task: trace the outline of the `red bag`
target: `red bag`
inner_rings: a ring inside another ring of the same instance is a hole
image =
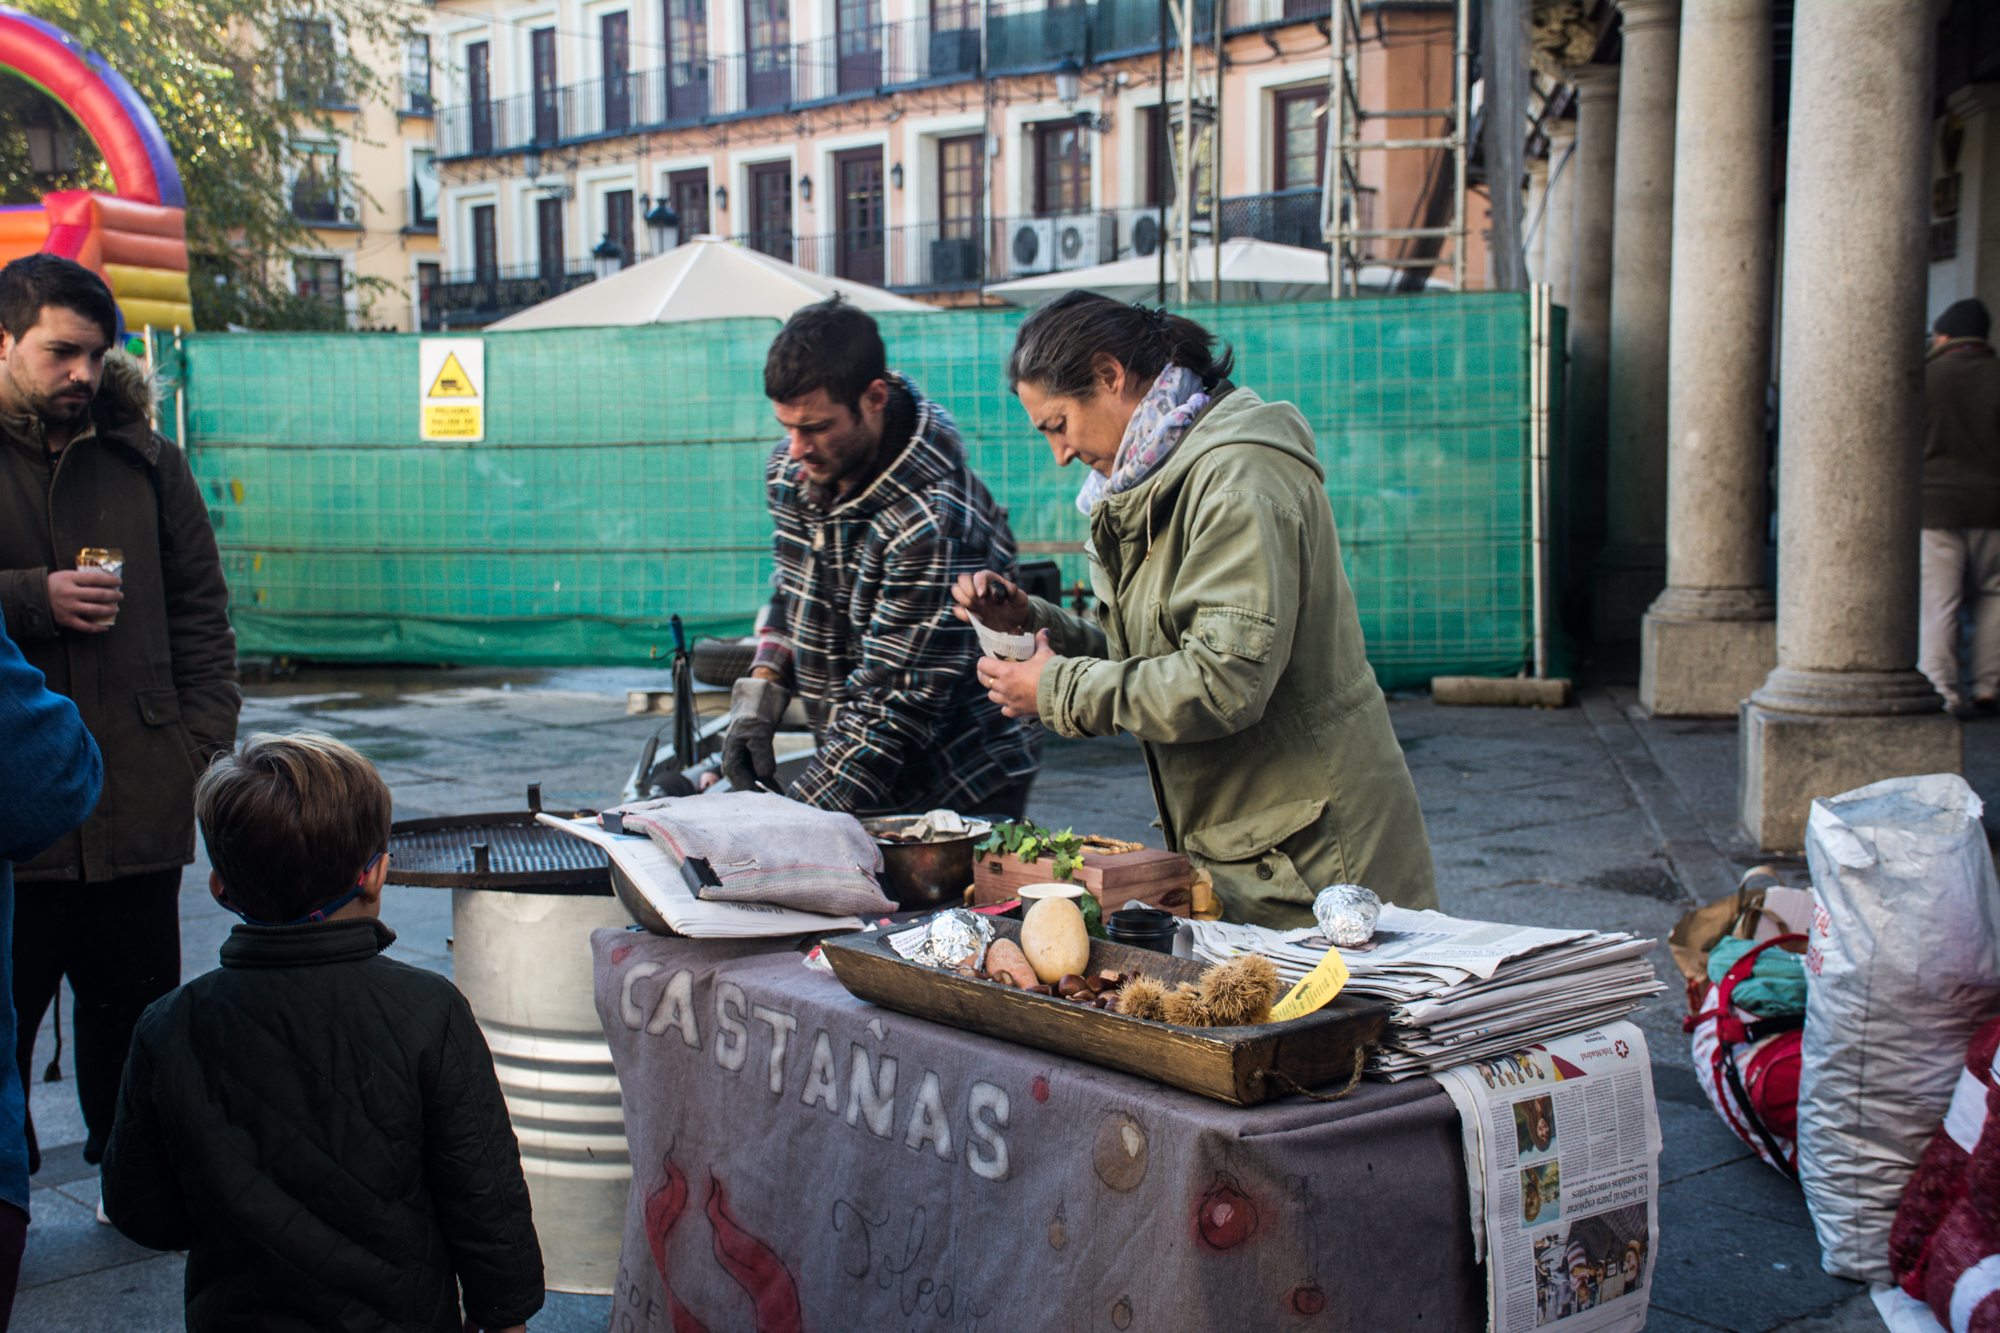
[[[1693,1034],[1693,1057],[1705,1092],[1725,1123],[1765,1161],[1796,1181],[1798,1175],[1796,1146],[1798,1090],[1801,1066],[1802,1014],[1763,1019],[1733,1004],[1734,988],[1753,974],[1758,956],[1773,945],[1806,940],[1803,934],[1787,934],[1762,942],[1744,953],[1708,992],[1709,1007],[1684,1020],[1684,1030]]]
[[[2000,1018],[1981,1026],[1968,1053],[1966,1067],[1942,1125],[1932,1139],[1902,1195],[1889,1242],[1890,1268],[1903,1292],[1928,1303],[1938,1320],[1959,1333],[1993,1333],[2000,1328],[2000,1136],[1985,1133],[1996,1107],[1992,1064],[2000,1044]]]

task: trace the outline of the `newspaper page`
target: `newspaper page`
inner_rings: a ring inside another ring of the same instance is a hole
[[[1661,1137],[1645,1040],[1636,1025],[1620,1020],[1571,1036],[1525,1046],[1506,1055],[1435,1073],[1459,1109],[1465,1144],[1476,1256],[1485,1260],[1489,1286],[1489,1333],[1519,1333],[1554,1325],[1560,1333],[1637,1332],[1645,1327],[1657,1254],[1658,1216],[1655,1188]]]
[[[545,812],[537,816],[538,821],[601,847],[675,932],[694,938],[738,938],[779,936],[863,928],[859,917],[822,915],[763,903],[700,899],[688,888],[677,859],[649,837],[636,834],[611,834],[602,829],[595,818],[565,819]]]

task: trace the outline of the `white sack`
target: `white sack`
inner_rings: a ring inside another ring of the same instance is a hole
[[[1892,1282],[1887,1259],[1889,1233],[1903,1188],[1951,1100],[1973,1033],[2000,1009],[2000,890],[1981,820],[1982,802],[1959,775],[1943,774],[1891,779],[1813,803],[1805,842],[1816,902],[1806,966],[1809,985],[1799,1100],[1798,1147],[1801,1177],[1828,1273],[1859,1281]]]

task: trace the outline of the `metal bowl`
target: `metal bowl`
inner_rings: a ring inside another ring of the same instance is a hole
[[[968,820],[970,831],[965,835],[922,843],[903,843],[881,840],[880,833],[902,832],[922,816],[893,816],[863,821],[863,828],[876,838],[885,863],[885,892],[897,903],[899,910],[927,910],[957,905],[974,880],[974,845],[990,831],[990,823]]]

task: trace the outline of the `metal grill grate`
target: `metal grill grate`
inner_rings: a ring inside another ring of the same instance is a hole
[[[531,813],[510,813],[408,821],[393,826],[390,847],[390,882],[423,887],[481,888],[552,892],[610,893],[609,861],[602,849],[534,821]]]

